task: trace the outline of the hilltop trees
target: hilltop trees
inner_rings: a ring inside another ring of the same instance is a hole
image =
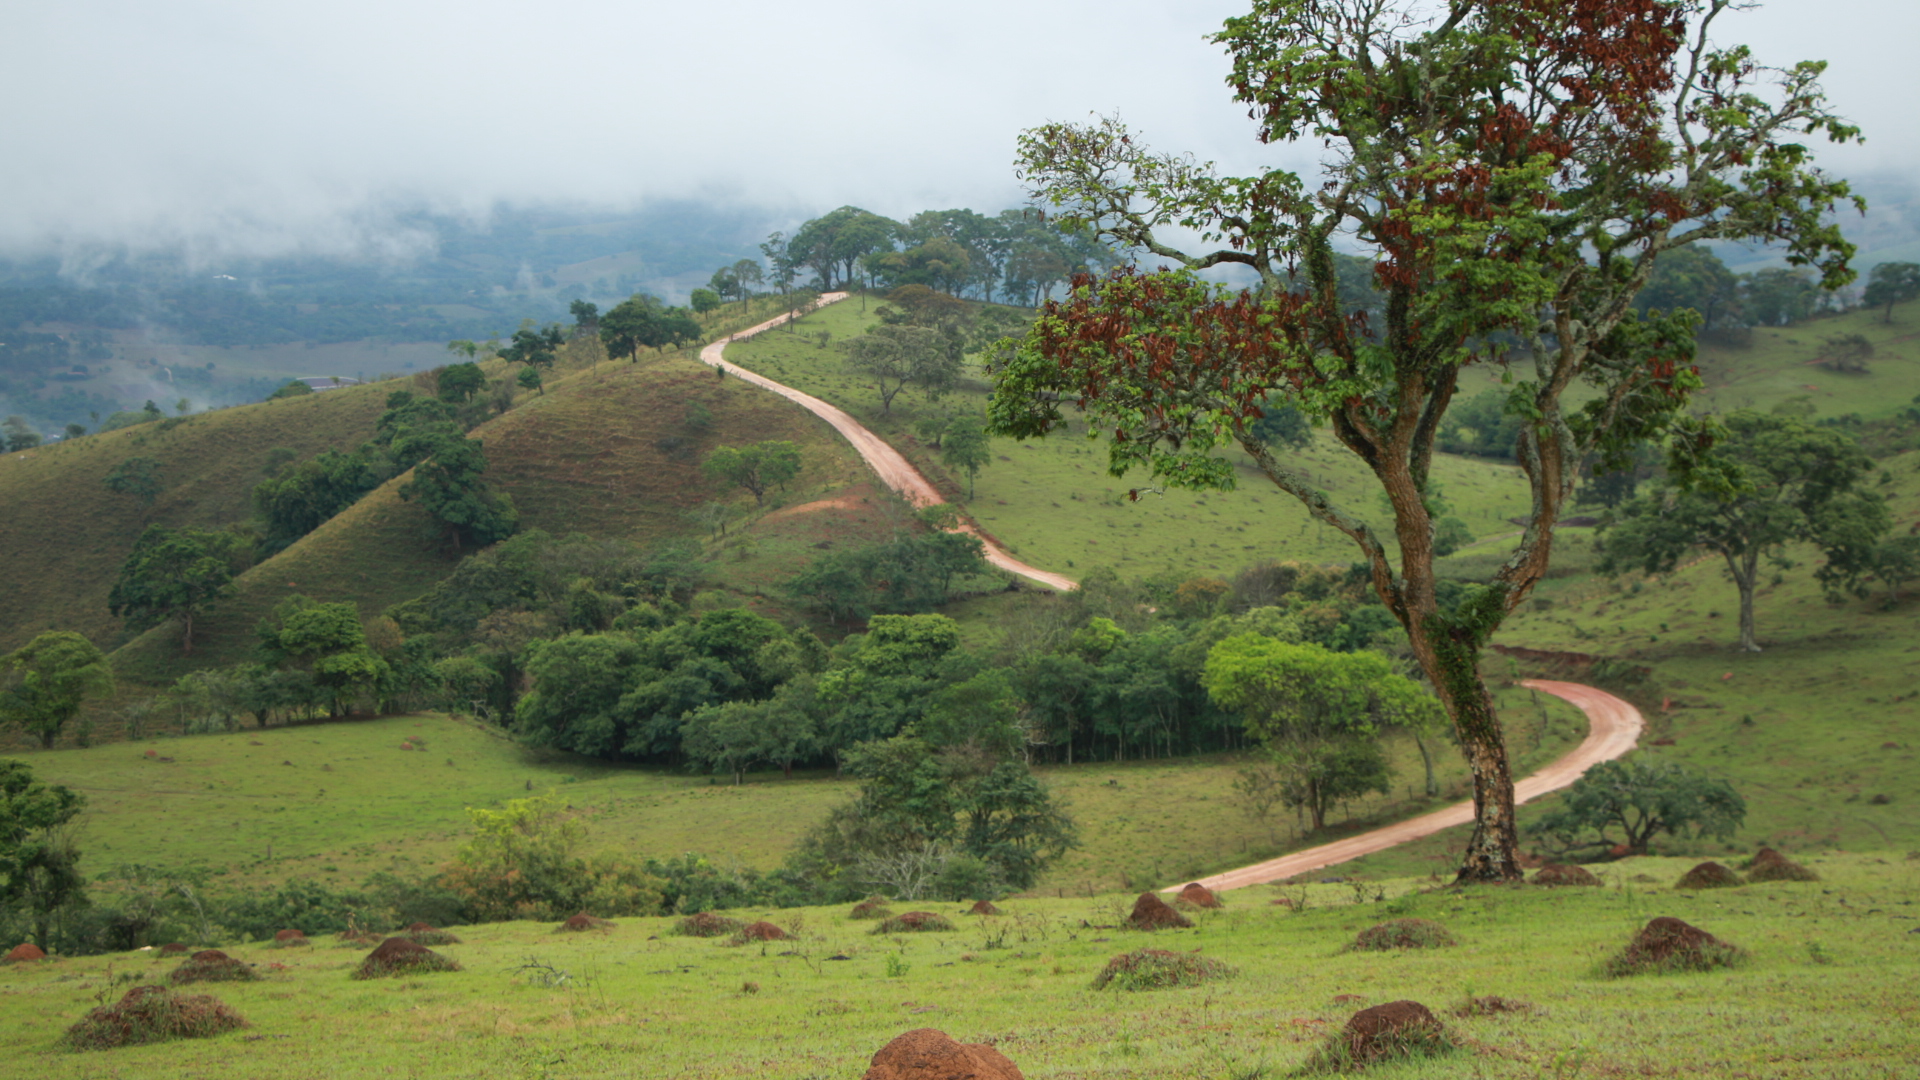
[[[845,344],[846,362],[850,371],[872,380],[885,412],[889,412],[893,399],[909,384],[917,386],[932,400],[949,388],[959,376],[963,361],[939,330],[919,324],[878,325],[868,333]]]
[[[1632,567],[1648,573],[1669,573],[1689,551],[1700,546],[1721,556],[1740,596],[1739,649],[1758,652],[1753,600],[1763,558],[1786,567],[1785,546],[1798,541],[1814,545],[1826,559],[1816,575],[1831,594],[1854,589],[1874,568],[1878,541],[1890,525],[1890,514],[1881,496],[1859,488],[1873,462],[1847,436],[1785,416],[1738,412],[1725,419],[1726,436],[1701,453],[1681,479],[1663,481],[1613,511],[1601,535],[1602,571],[1616,573]]]
[[[0,760],[0,907],[25,907],[33,923],[35,941],[45,948],[49,943],[50,918],[69,903],[84,903],[84,878],[78,870],[78,852],[64,828],[85,808],[85,797],[62,785],[48,785],[34,780],[30,766],[18,760]]]
[[[551,324],[543,329],[536,329],[527,324],[516,330],[508,346],[500,351],[499,356],[508,362],[526,365],[519,379],[521,385],[544,392],[542,373],[556,362],[558,349],[567,342],[567,334],[559,324]]]
[[[790,441],[769,440],[739,448],[720,446],[710,453],[702,463],[702,470],[712,479],[736,485],[754,494],[757,505],[764,505],[764,497],[768,489],[777,486],[782,487],[800,473],[801,457],[798,445]]]
[[[87,695],[111,692],[114,678],[106,656],[82,635],[69,631],[45,631],[17,650],[0,658],[0,726],[12,726],[39,738],[43,748],[51,748],[65,724],[77,714]]]
[[[639,348],[644,347],[658,348],[697,340],[702,332],[698,323],[687,310],[665,305],[655,297],[640,294],[621,302],[599,317],[598,332],[610,358],[628,357],[637,362]]]
[[[416,501],[439,522],[446,543],[456,552],[471,546],[484,546],[511,535],[518,527],[518,514],[508,493],[494,489],[481,478],[489,466],[480,440],[434,430],[395,442],[395,455],[416,460],[413,477],[398,490],[403,500]]]
[[[1325,141],[1331,150],[1315,183],[1282,169],[1229,178],[1184,156],[1154,152],[1117,119],[1040,126],[1021,135],[1017,172],[1065,224],[1088,227],[1119,248],[1145,251],[1168,272],[1123,271],[1077,282],[1068,300],[1050,305],[1000,373],[992,410],[997,431],[1020,438],[1048,434],[1071,402],[1112,431],[1111,471],[1144,466],[1158,484],[1230,488],[1235,469],[1218,449],[1236,442],[1270,480],[1355,544],[1382,602],[1407,631],[1413,652],[1446,706],[1475,779],[1476,824],[1459,872],[1465,881],[1518,877],[1511,777],[1502,727],[1476,667],[1481,646],[1547,570],[1555,525],[1587,457],[1618,468],[1642,441],[1699,428],[1682,409],[1698,380],[1692,369],[1694,314],[1637,314],[1630,305],[1667,252],[1711,240],[1774,241],[1829,288],[1848,282],[1850,247],[1826,216],[1851,193],[1811,165],[1807,134],[1850,142],[1858,132],[1826,111],[1818,62],[1787,67],[1767,94],[1753,84],[1767,75],[1746,49],[1711,46],[1707,27],[1732,0],[1459,1],[1442,10],[1357,0],[1259,0],[1215,37],[1231,51],[1233,96],[1254,115],[1262,142]],[[1435,520],[1426,500],[1434,446],[1466,364],[1501,366],[1510,381],[1505,409],[1523,419],[1516,458],[1528,482],[1532,509],[1517,545],[1492,580],[1447,604],[1433,567]],[[1283,391],[1369,469],[1392,508],[1386,532],[1269,451],[1249,428],[1271,393]],[[1359,239],[1384,299],[1379,320],[1342,304],[1334,235]],[[1255,288],[1231,293],[1194,275],[1232,264],[1259,276]],[[1175,225],[1219,246],[1189,253],[1168,242]]]
[[[109,594],[110,612],[125,619],[128,630],[141,631],[174,620],[181,625],[182,655],[191,655],[194,618],[228,593],[231,580],[242,567],[247,546],[241,536],[229,532],[166,528],[154,524],[141,533]]]

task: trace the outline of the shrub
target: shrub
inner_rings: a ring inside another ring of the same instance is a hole
[[[118,1003],[94,1008],[68,1030],[62,1041],[74,1050],[102,1050],[183,1038],[205,1038],[248,1026],[248,1022],[232,1009],[209,995],[183,995],[159,986],[145,985],[132,988]]]
[[[1141,949],[1114,957],[1092,981],[1092,989],[1113,988],[1130,991],[1162,989],[1195,985],[1237,974],[1236,969],[1220,961],[1193,954],[1178,953],[1157,949]]]
[[[204,950],[195,954],[168,975],[169,982],[175,985],[182,985],[195,982],[252,981],[260,978],[251,966],[231,957],[219,950]]]

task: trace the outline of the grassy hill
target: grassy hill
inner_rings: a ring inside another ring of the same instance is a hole
[[[867,475],[857,457],[824,423],[780,400],[681,357],[667,357],[639,363],[600,363],[553,380],[544,395],[523,396],[515,408],[471,431],[489,454],[488,479],[513,497],[523,528],[644,542],[699,531],[687,513],[704,502],[752,503],[750,496],[720,487],[700,472],[701,457],[718,445],[784,438],[801,445],[804,467],[787,496],[831,496]],[[397,477],[285,551],[250,570],[237,581],[235,594],[203,620],[204,638],[192,665],[236,663],[253,647],[253,627],[282,599],[296,593],[327,601],[352,600],[368,615],[421,593],[451,570],[455,560],[437,550],[426,514],[398,496],[405,476]],[[122,675],[151,680],[175,675],[187,666],[177,655],[177,631],[162,626],[127,645],[115,658]]]
[[[877,392],[845,368],[843,354],[831,344],[860,335],[879,322],[870,305],[864,313],[856,297],[807,316],[797,333],[770,333],[727,347],[727,360],[832,402],[890,441],[940,485],[950,501],[963,504],[979,524],[1029,563],[1073,576],[1107,565],[1127,576],[1227,575],[1258,560],[1350,561],[1352,542],[1311,519],[1295,499],[1277,490],[1237,451],[1239,488],[1230,492],[1166,491],[1128,503],[1127,490],[1147,482],[1142,474],[1119,480],[1107,475],[1105,444],[1087,440],[1083,422],[1046,440],[995,442],[995,459],[977,477],[975,498],[966,500],[964,478],[953,478],[913,431],[921,417],[982,410],[991,388],[976,366],[957,391],[930,402],[914,388],[901,393],[884,413]],[[1455,513],[1480,537],[1512,531],[1506,518],[1526,512],[1526,486],[1513,466],[1443,455],[1434,470]],[[1328,433],[1318,432],[1312,447],[1289,456],[1335,494],[1352,499],[1360,513],[1380,512],[1371,477]]]
[[[268,450],[286,446],[303,459],[329,449],[348,450],[371,437],[391,385],[374,384],[150,423],[0,456],[0,552],[0,593],[8,616],[0,620],[0,650],[11,650],[45,629],[75,629],[107,648],[119,638],[119,621],[107,612],[107,596],[120,566],[140,532],[149,524],[217,528],[250,516],[252,490],[264,477],[262,470]],[[135,455],[156,459],[163,492],[150,507],[104,487],[106,474]]]
[[[179,962],[151,952],[14,965],[0,971],[0,1052],[49,1079],[117,1074],[236,1078],[418,1076],[629,1077],[642,1060],[649,1074],[704,1078],[856,1076],[879,1047],[908,1029],[933,1026],[963,1041],[990,1041],[1029,1077],[1290,1076],[1359,1008],[1404,998],[1426,1003],[1464,1046],[1440,1060],[1368,1070],[1384,1077],[1875,1077],[1905,1075],[1920,1049],[1911,1025],[1893,1021],[1911,1001],[1914,864],[1838,855],[1812,863],[1825,880],[1682,894],[1667,890],[1685,862],[1636,858],[1608,869],[1606,888],[1430,889],[1403,879],[1359,891],[1337,884],[1290,890],[1304,911],[1270,904],[1267,889],[1231,896],[1226,910],[1197,913],[1196,929],[1151,934],[1114,928],[1131,897],[1113,893],[1009,902],[1003,917],[962,916],[959,905],[931,905],[955,923],[952,931],[878,937],[839,907],[736,914],[774,920],[798,940],[745,946],[674,934],[672,919],[623,919],[609,931],[556,935],[551,924],[507,923],[460,929],[462,943],[438,948],[464,965],[461,972],[365,981],[348,978],[365,951],[321,939],[308,948],[232,947],[262,978],[190,988],[214,993],[254,1025],[221,1037],[94,1053],[52,1052],[67,1024],[136,983],[158,982]],[[1732,971],[1606,978],[1599,969],[1651,916],[1678,915],[1746,950],[1748,959]],[[1090,988],[1093,978],[1114,955],[1146,947],[1200,954],[1236,969],[1218,982],[1149,992]],[[1384,953],[1346,950],[1360,930],[1396,916],[1438,920],[1461,942],[1457,947]],[[1508,1002],[1504,1009],[1468,1008],[1488,996]]]

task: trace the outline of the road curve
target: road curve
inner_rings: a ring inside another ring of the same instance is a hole
[[[827,422],[851,444],[882,481],[918,508],[945,502],[934,485],[889,444],[835,406],[749,370],[723,364],[725,345],[735,340],[749,338],[787,322],[790,315],[784,314],[707,345],[699,352],[700,361],[757,386],[767,389],[796,403]],[[992,565],[1056,590],[1071,590],[1077,586],[1072,579],[1025,564],[964,520],[958,530],[980,538],[986,559]],[[819,305],[840,301],[848,295],[843,292],[829,292],[821,295]]]
[[[1634,748],[1644,728],[1644,719],[1638,709],[1622,699],[1595,688],[1579,684],[1546,680],[1525,680],[1518,684],[1559,697],[1584,710],[1590,722],[1589,734],[1574,750],[1516,784],[1516,803],[1522,803],[1571,785],[1592,765],[1619,758]],[[1468,801],[1379,829],[1242,868],[1199,879],[1201,884],[1213,890],[1231,889],[1280,880],[1358,858],[1473,820],[1473,805]],[[1172,892],[1181,886],[1171,886],[1162,891]]]

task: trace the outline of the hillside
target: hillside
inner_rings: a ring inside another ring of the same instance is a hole
[[[789,497],[828,498],[864,476],[863,466],[829,428],[802,411],[685,359],[670,356],[639,363],[598,363],[553,380],[544,395],[523,395],[515,408],[471,431],[489,454],[488,479],[513,497],[523,529],[646,542],[699,531],[687,513],[707,501],[752,504],[751,496],[719,487],[700,472],[700,459],[715,446],[784,438],[801,445],[805,469],[790,486]],[[353,600],[368,616],[421,593],[450,571],[454,560],[436,550],[424,512],[399,498],[405,475],[395,478],[307,537],[238,579],[235,594],[202,622],[204,637],[190,666],[240,662],[254,645],[253,628],[282,598],[297,593],[321,600]],[[127,645],[115,658],[121,675],[157,681],[186,669],[176,650],[177,632],[162,626]]]
[[[245,519],[252,512],[250,499],[270,450],[284,446],[302,460],[326,450],[349,450],[372,436],[391,385],[368,385],[149,423],[0,456],[0,550],[8,553],[0,562],[0,650],[11,650],[45,629],[76,629],[104,647],[112,647],[120,635],[119,621],[107,612],[107,596],[120,565],[141,531],[149,524],[216,528]],[[135,455],[155,459],[163,491],[150,507],[104,487],[106,474]]]

